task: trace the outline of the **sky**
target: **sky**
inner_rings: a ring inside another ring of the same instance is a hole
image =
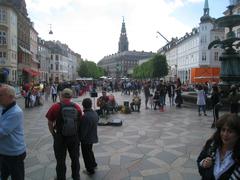
[[[96,63],[104,57],[118,52],[118,43],[120,35],[123,18],[124,17],[129,45],[129,50],[155,52],[167,43],[165,40],[157,34],[157,30],[169,40],[174,37],[182,37],[187,32],[191,32],[192,28],[199,26],[200,18],[203,14],[204,0],[25,0],[27,5],[28,15],[40,37],[45,40],[58,40],[67,45],[75,52],[80,54],[83,58]],[[216,18],[221,17],[229,4],[229,0],[209,0],[210,16]],[[51,24],[52,35],[49,34]]]

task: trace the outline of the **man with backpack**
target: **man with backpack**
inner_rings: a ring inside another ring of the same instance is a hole
[[[56,168],[56,172],[57,176],[56,180],[66,180],[66,165],[65,163],[67,150],[71,159],[72,176],[73,180],[80,180],[80,175],[79,170],[80,172],[79,153],[79,137],[78,139],[79,124],[82,117],[82,112],[80,107],[78,104],[71,102],[71,100],[73,93],[71,89],[65,88],[62,92],[60,102],[53,104],[47,112],[46,117],[48,120],[48,124],[49,130],[53,137],[54,145],[53,143],[54,152],[57,163]]]

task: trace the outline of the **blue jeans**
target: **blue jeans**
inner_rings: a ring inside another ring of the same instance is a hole
[[[206,113],[206,106],[204,105],[198,105],[198,111],[200,115],[201,109],[204,113],[205,115]]]
[[[160,96],[159,102],[160,100],[160,106],[163,107],[164,105],[164,100],[165,96]]]

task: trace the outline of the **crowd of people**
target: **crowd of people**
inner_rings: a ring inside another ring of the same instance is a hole
[[[166,97],[168,96],[170,106],[175,106],[180,108],[183,102],[181,85],[183,85],[179,79],[175,83],[171,82],[166,82],[162,79],[155,81],[123,81],[111,86],[111,83],[107,82],[90,86],[86,84],[82,85],[79,83],[68,84],[63,83],[59,84],[45,85],[38,84],[34,85],[25,85],[21,91],[25,99],[25,108],[33,107],[37,103],[41,104],[41,98],[47,94],[52,96],[53,103],[46,115],[48,122],[49,131],[53,138],[53,148],[56,160],[56,180],[66,179],[66,155],[68,151],[71,160],[72,178],[75,180],[80,180],[80,165],[79,161],[80,151],[80,146],[86,170],[85,173],[89,175],[94,174],[97,167],[97,163],[93,151],[93,144],[98,143],[98,138],[97,127],[99,119],[99,114],[92,108],[93,104],[91,98],[84,98],[82,102],[83,111],[77,103],[73,103],[71,99],[80,95],[85,91],[94,91],[98,88],[102,90],[102,95],[98,98],[97,103],[102,113],[108,114],[111,106],[116,108],[117,104],[113,95],[106,95],[110,91],[120,91],[126,95],[133,94],[130,104],[130,110],[139,112],[141,108],[141,98],[140,94],[142,90],[145,98],[144,104],[146,109],[152,108],[154,110],[158,108],[163,112],[166,105]],[[215,133],[208,139],[197,160],[198,169],[200,174],[204,180],[219,179],[240,179],[240,120],[238,114],[240,95],[238,92],[238,87],[234,85],[231,86],[227,99],[230,107],[230,112],[219,117],[219,113],[223,97],[217,85],[211,86],[211,90],[204,85],[199,84],[194,87],[197,95],[198,115],[201,116],[201,113],[206,116],[206,98],[209,96],[212,102],[213,112],[213,122],[212,127],[216,128]],[[24,123],[23,112],[16,102],[16,93],[14,87],[4,84],[0,84],[0,103],[1,107],[0,126],[0,172],[2,180],[7,180],[9,176],[14,180],[24,180],[24,160],[26,156],[26,144],[24,138]],[[31,98],[34,94],[36,98],[33,106]],[[59,100],[57,103],[57,96]]]

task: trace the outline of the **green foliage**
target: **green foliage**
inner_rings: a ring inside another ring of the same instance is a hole
[[[160,54],[157,54],[154,56],[148,61],[134,68],[133,73],[133,77],[136,78],[160,78],[166,76],[168,73],[168,66],[167,61],[165,56]]]
[[[104,75],[105,73],[105,71],[101,68],[96,65],[97,64],[91,61],[85,60],[86,61],[81,61],[79,65],[78,71],[78,75],[81,77],[91,77],[95,79],[96,77],[96,79]]]
[[[168,75],[168,66],[167,62],[166,57],[165,55],[157,54],[152,58],[153,68],[153,72],[152,77],[155,78],[160,78],[165,76]]]

